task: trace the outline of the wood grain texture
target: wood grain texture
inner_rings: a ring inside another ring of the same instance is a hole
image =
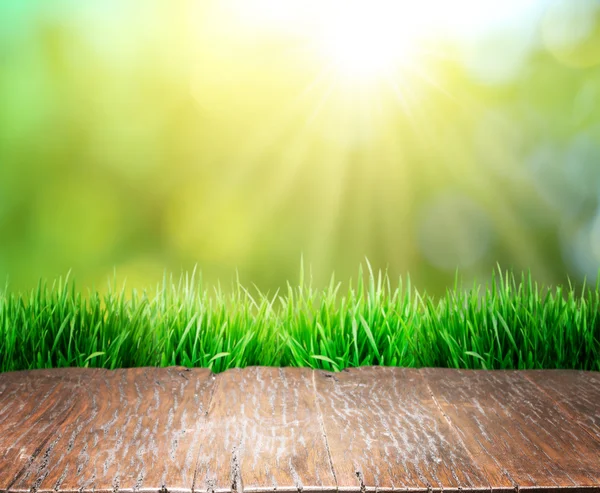
[[[25,470],[41,452],[55,429],[66,419],[77,400],[78,381],[84,372],[76,370],[71,373],[68,379],[64,379],[52,372],[44,370],[16,372],[0,374],[0,490],[7,490],[14,482],[17,476]]]
[[[503,481],[500,473],[517,488],[599,487],[600,483],[600,445],[568,417],[553,402],[530,381],[515,371],[436,370],[424,370],[428,382],[442,410],[448,417],[466,445],[477,464],[495,477],[495,481]]]
[[[548,371],[540,370],[536,371],[525,371],[520,374],[532,382],[539,388],[566,414],[568,418],[582,427],[596,440],[600,442],[600,374],[596,373],[579,371],[562,371],[558,370]]]
[[[253,368],[231,370],[216,376],[206,369],[144,368],[111,371],[92,369],[43,370],[0,374],[0,493],[128,493],[141,492],[220,493],[385,492],[401,490],[409,492],[452,491],[487,492],[535,489],[539,493],[600,493],[600,374],[568,371],[530,372],[497,372],[370,367],[334,373],[293,368]]]
[[[315,490],[322,491],[335,490],[336,485],[329,461],[325,438],[317,416],[312,370],[295,368],[259,368],[230,370],[218,376],[218,383],[208,415],[206,434],[200,452],[195,487],[195,491],[205,492],[234,491],[238,493],[257,491],[294,492]]]
[[[138,491],[148,489],[191,490],[200,435],[215,378],[209,370],[176,368],[161,369],[140,368],[114,371],[96,370],[81,390],[81,395],[68,417],[54,432],[42,452],[12,487],[10,491],[78,491],[82,490],[105,491]]]
[[[474,463],[459,438],[455,435],[435,404],[419,370],[377,367],[353,369],[336,374],[316,372],[315,379],[319,403],[335,473],[340,486],[359,491],[374,490],[470,488],[489,491],[490,483]]]

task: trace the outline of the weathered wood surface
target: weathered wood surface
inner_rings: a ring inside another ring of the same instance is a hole
[[[0,490],[6,490],[13,484],[14,479],[27,470],[34,457],[38,456],[56,430],[69,415],[76,402],[76,395],[70,391],[83,373],[79,369],[58,374],[46,371],[31,371],[8,374],[7,376],[0,375]]]
[[[371,367],[333,373],[303,369],[249,368],[215,375],[206,369],[148,368],[111,371],[90,369],[46,370],[0,374],[0,492],[179,492],[222,493],[366,492],[467,490],[480,492],[536,489],[545,493],[571,491],[600,493],[600,374],[570,371],[496,372]]]
[[[473,372],[457,370],[425,370],[425,374],[443,412],[452,424],[471,453],[498,482],[508,480],[514,487],[581,486],[600,486],[600,441],[594,439],[579,426],[577,422],[567,416],[530,381],[518,372]],[[548,378],[552,379],[552,373],[548,373]]]
[[[123,490],[157,489],[164,488],[189,490],[194,476],[198,443],[202,438],[201,433],[215,379],[209,370],[173,368],[163,369],[144,368],[117,371],[91,370],[73,386],[67,387],[60,399],[73,396],[76,402],[67,417],[55,426],[50,438],[27,468],[12,484],[10,491],[34,491]]]
[[[313,381],[313,372],[307,369],[249,368],[244,370],[233,369],[218,376],[218,382],[209,411],[206,430],[198,459],[195,491],[208,492],[277,491],[294,492],[313,489],[318,491],[335,490],[336,484],[328,455],[326,442],[318,416]]]
[[[552,378],[548,378],[546,371],[526,371],[521,374],[534,383],[546,394],[569,419],[577,422],[588,431],[590,435],[596,439],[600,437],[600,373],[564,371],[552,371]]]
[[[335,374],[316,371],[315,376],[319,404],[333,464],[339,484],[357,491],[417,488],[424,490],[431,488],[439,489],[460,488],[489,489],[489,483],[439,411],[419,370],[378,367],[371,367]]]

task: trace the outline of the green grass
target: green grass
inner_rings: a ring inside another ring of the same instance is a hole
[[[515,275],[498,271],[489,285],[463,290],[458,284],[443,297],[435,299],[414,289],[409,279],[393,282],[384,274],[373,274],[369,268],[366,276],[360,269],[357,281],[344,286],[333,282],[325,289],[316,290],[302,280],[299,285],[270,296],[245,289],[239,284],[228,294],[218,289],[206,290],[193,274],[174,282],[168,278],[152,293],[113,289],[103,297],[93,292],[82,295],[70,280],[58,280],[50,286],[42,282],[28,294],[11,293],[8,288],[0,293],[0,371],[72,366],[116,368],[120,367],[176,365],[209,367],[216,371],[251,365],[286,366],[303,366],[333,370],[365,365],[384,365],[414,367],[429,366],[496,369],[554,368],[600,370],[600,296],[598,287],[544,289],[533,282],[530,275]]]

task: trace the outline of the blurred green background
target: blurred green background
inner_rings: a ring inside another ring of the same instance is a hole
[[[153,286],[165,269],[177,273],[198,266],[208,281],[221,280],[226,287],[238,272],[242,282],[271,290],[297,280],[301,255],[312,270],[315,283],[324,285],[333,273],[342,281],[356,274],[358,265],[367,256],[374,268],[387,268],[393,276],[409,272],[418,287],[436,293],[451,285],[457,267],[466,279],[487,280],[497,263],[504,268],[530,269],[537,280],[549,283],[596,278],[600,262],[600,0],[433,1],[372,3],[372,9],[393,7],[398,33],[410,32],[409,53],[390,61],[383,76],[361,79],[333,69],[315,45],[315,18],[323,31],[345,17],[345,7],[330,1],[266,0],[3,0],[0,4],[0,280],[8,278],[12,289],[32,288],[40,277],[53,278],[71,271],[80,287],[103,287],[115,271],[132,286]],[[351,44],[358,54],[373,31],[357,25]],[[324,5],[334,10],[323,17]]]

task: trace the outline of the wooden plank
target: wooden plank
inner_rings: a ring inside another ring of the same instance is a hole
[[[600,442],[600,373],[577,371],[545,370],[523,371],[521,375],[533,382],[559,407],[568,418],[576,422],[582,427],[596,440]]]
[[[75,404],[77,396],[76,381],[81,374],[80,370],[74,372],[71,379],[64,379],[55,373],[47,370],[37,370],[35,371],[0,373],[0,490],[6,491],[40,453],[54,431],[67,417]]]
[[[598,487],[600,483],[600,447],[591,437],[561,413],[554,403],[533,384],[515,371],[468,371],[432,369],[425,371],[428,382],[440,406],[451,421],[474,458],[483,469],[492,470],[500,468],[518,489],[543,488],[553,491],[569,487]]]
[[[329,461],[324,436],[317,417],[315,397],[311,370],[295,368],[259,368],[230,370],[218,376],[218,383],[208,415],[207,428],[199,456],[195,487],[196,492],[265,492],[334,491],[336,485]]]
[[[153,368],[134,369],[110,371],[99,370],[88,374],[89,379],[82,388],[81,397],[67,418],[55,431],[42,452],[12,487],[10,491],[130,491],[167,489],[171,491],[191,491],[198,445],[215,378],[209,370],[176,368],[159,369]]]
[[[529,489],[546,492],[600,492],[600,443],[598,432],[600,409],[600,374],[580,372],[490,372],[435,369],[418,370],[376,367],[354,369],[335,374],[305,369],[252,368],[228,371],[215,377],[209,370],[176,368],[119,370],[65,369],[0,374],[0,491],[15,493],[134,492],[247,493],[339,492],[457,490],[479,491]]]
[[[377,367],[363,367],[338,373],[316,372],[314,376],[320,409],[335,473],[340,490],[414,490],[466,488],[489,491],[490,482],[476,465],[437,407],[419,370]]]

